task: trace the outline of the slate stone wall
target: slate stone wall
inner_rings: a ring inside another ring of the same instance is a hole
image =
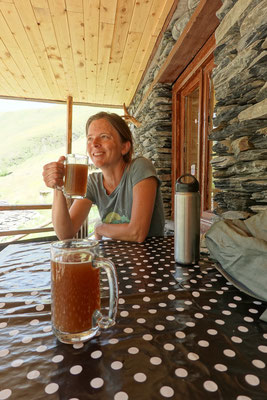
[[[220,191],[216,196],[217,206],[215,213],[224,217],[243,218],[267,208],[267,61],[267,0],[222,0],[223,4],[217,15],[221,23],[216,31],[215,69],[213,75],[216,99],[213,130],[210,139],[214,141],[212,166],[215,185]],[[171,120],[172,86],[165,84],[157,84],[142,107],[138,112],[138,107],[176,41],[179,37],[198,4],[200,0],[180,0],[171,22],[163,37],[158,50],[143,81],[134,98],[129,110],[142,124],[139,128],[131,126],[135,142],[135,151],[137,155],[144,155],[152,160],[162,181],[162,189],[166,219],[171,217]]]
[[[213,73],[216,100],[214,124],[215,128],[209,138],[215,142],[213,148],[215,155],[212,161],[213,173],[215,186],[222,191],[215,196],[218,206],[215,211],[223,217],[229,215],[229,211],[236,211],[240,217],[245,217],[267,209],[267,51],[267,0],[225,0],[217,15],[220,20],[220,24],[216,31],[216,39],[215,62],[217,66]]]

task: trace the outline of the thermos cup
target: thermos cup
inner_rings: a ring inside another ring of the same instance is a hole
[[[176,182],[175,205],[174,234],[174,243],[175,261],[180,264],[189,265],[197,264],[199,259],[200,247],[200,197],[198,180],[192,174],[185,174],[180,176]]]

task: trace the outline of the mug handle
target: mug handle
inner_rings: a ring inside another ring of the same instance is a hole
[[[97,319],[97,325],[102,329],[107,329],[115,324],[115,320],[117,312],[119,295],[118,294],[118,282],[116,270],[113,262],[105,258],[100,257],[94,259],[92,264],[94,268],[103,268],[107,274],[109,285],[109,310],[108,315],[103,315],[100,311],[96,317]]]
[[[63,180],[63,185],[61,186],[55,185],[54,189],[64,192],[63,193],[65,196],[64,187],[65,182],[66,166],[66,158],[62,163],[64,166],[64,171],[65,169]]]

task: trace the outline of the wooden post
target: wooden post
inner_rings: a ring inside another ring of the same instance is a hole
[[[67,137],[67,146],[66,153],[69,154],[72,152],[72,117],[73,107],[72,109],[73,104],[73,100],[72,96],[68,96],[67,101],[67,133],[66,131]]]

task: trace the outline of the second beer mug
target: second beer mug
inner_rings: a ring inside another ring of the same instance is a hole
[[[51,306],[53,331],[59,340],[64,343],[74,343],[87,341],[92,338],[98,333],[100,329],[106,329],[115,324],[118,300],[118,286],[116,273],[114,264],[109,260],[102,257],[98,257],[98,242],[96,241],[81,239],[71,239],[51,243]],[[100,268],[105,269],[109,283],[109,311],[105,314],[101,312],[100,283]]]

